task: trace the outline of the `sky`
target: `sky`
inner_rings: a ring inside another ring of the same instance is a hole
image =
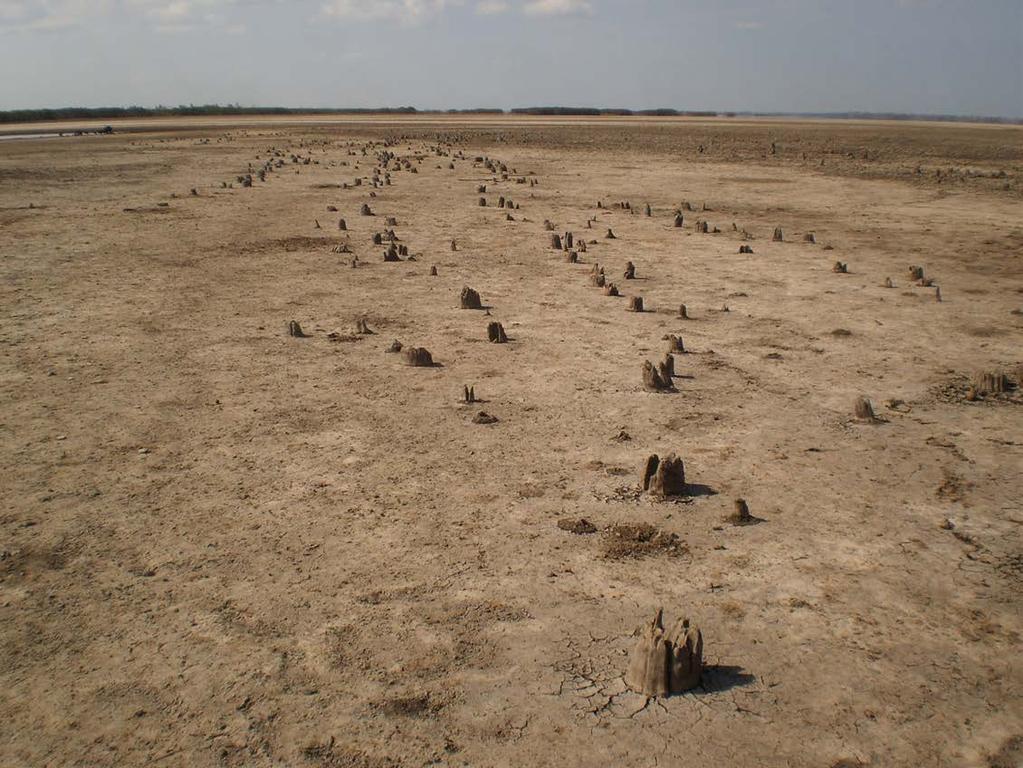
[[[414,106],[421,109],[544,106],[548,105],[765,112],[889,112],[1023,117],[1023,0],[0,0],[0,109],[55,107],[237,103],[246,106],[343,107]]]

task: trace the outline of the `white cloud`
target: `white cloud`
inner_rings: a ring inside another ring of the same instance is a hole
[[[530,0],[524,7],[524,12],[528,15],[538,15],[542,16],[557,15],[564,15],[578,13],[588,13],[592,11],[592,6],[589,0]]]
[[[447,7],[461,4],[461,0],[329,0],[321,7],[327,16],[340,19],[349,19],[363,21],[392,20],[407,24],[414,24],[442,11]]]
[[[475,12],[480,15],[495,15],[503,13],[509,10],[509,4],[503,0],[482,0],[476,5]]]

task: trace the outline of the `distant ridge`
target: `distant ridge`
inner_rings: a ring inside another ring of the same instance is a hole
[[[639,109],[549,106],[523,107],[507,110],[495,108],[451,109],[446,110],[420,109],[410,106],[370,108],[321,108],[249,107],[214,104],[146,107],[68,107],[48,109],[24,109],[0,111],[0,124],[87,119],[107,119],[153,117],[256,115],[368,115],[372,114],[423,115],[468,114],[566,116],[648,116],[671,117],[781,117],[825,119],[890,120],[990,123],[1015,125],[1023,124],[1023,119],[991,116],[972,116],[933,114],[850,112],[816,112],[806,113],[694,110],[680,110],[672,108]]]

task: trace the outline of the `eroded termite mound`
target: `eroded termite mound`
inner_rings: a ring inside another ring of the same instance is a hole
[[[783,242],[784,238],[783,232],[781,228],[775,228],[772,238],[773,242]]]
[[[663,628],[663,609],[659,609],[651,622],[640,628],[637,641],[631,653],[629,665],[625,678],[626,685],[634,691],[648,697],[664,697],[689,691],[699,685],[703,669],[703,643],[702,634],[698,628],[691,625],[688,618],[680,618],[668,633]]]
[[[360,210],[360,214],[364,216],[370,216],[374,215],[370,207],[367,203],[363,203]]]
[[[656,392],[665,392],[673,390],[673,386],[671,372],[666,367],[663,362],[660,366],[656,366],[649,361],[645,361],[642,370],[642,375],[643,385],[646,390]]]
[[[469,386],[465,384],[463,391],[463,403],[468,404],[473,404],[477,402],[474,390],[474,387]]]
[[[649,456],[645,464],[642,481],[643,490],[655,496],[663,498],[685,495],[686,485],[685,471],[683,460],[672,453],[662,459],[656,454]]]
[[[404,364],[413,367],[432,367],[434,363],[431,353],[427,349],[420,347],[409,347],[402,350]]]
[[[383,258],[383,262],[397,262],[401,260],[399,254],[397,246],[392,242],[384,253]]]
[[[684,216],[680,211],[675,214],[673,225],[676,228],[682,228],[684,225]]]
[[[804,234],[803,241],[809,244],[815,244],[816,242],[815,234],[811,232]]]
[[[629,297],[629,305],[628,310],[634,312],[644,312],[644,307],[643,298],[640,296]]]
[[[360,334],[372,334],[373,332],[369,327],[365,318],[359,318],[356,322],[356,332]]]
[[[303,338],[307,337],[298,321],[293,320],[289,322],[288,329],[288,335],[297,338]]]
[[[611,228],[608,228],[607,232],[605,236],[605,239],[616,239],[616,236]]]
[[[854,414],[857,419],[873,423],[878,421],[878,420],[870,400],[864,396],[858,396],[854,402]]]
[[[431,266],[430,273],[431,276],[437,276],[438,274],[437,268],[434,264],[434,266]]]
[[[977,373],[973,376],[971,388],[978,395],[995,395],[1008,393],[1014,390],[1015,386],[1009,376],[1002,372],[983,371]]]
[[[763,521],[750,513],[749,507],[745,499],[739,498],[734,501],[734,508],[732,513],[726,517],[726,521],[736,526],[754,525]]]
[[[551,237],[551,248],[557,250],[562,250],[563,246],[561,236],[555,233]]]
[[[579,256],[577,251],[570,251],[565,254],[564,261],[568,263],[578,263]]]
[[[462,290],[460,296],[460,305],[462,309],[473,309],[475,310],[482,309],[482,303],[480,295],[477,291],[466,286]]]
[[[626,280],[635,279],[636,268],[632,261],[628,261],[625,268],[623,275]]]
[[[744,244],[745,245],[740,245],[739,250],[739,254],[754,254],[752,247]]]
[[[832,271],[837,274],[848,274],[848,264],[837,260],[832,268]]]
[[[611,297],[616,297],[620,296],[620,292],[616,285],[612,283],[607,283],[604,288],[604,295]]]
[[[669,335],[665,338],[668,342],[668,353],[684,353],[686,352],[683,339],[681,336],[673,335]]]
[[[687,319],[689,318],[686,304],[680,304],[679,311],[679,317],[682,319]]]
[[[489,323],[487,328],[488,340],[492,343],[508,343],[508,338],[502,324],[499,322],[494,321]]]

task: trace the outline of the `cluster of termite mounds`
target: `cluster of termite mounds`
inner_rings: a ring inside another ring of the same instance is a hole
[[[630,656],[629,666],[625,678],[626,685],[634,691],[648,697],[664,697],[692,690],[699,685],[703,669],[703,640],[701,631],[686,618],[679,618],[667,633],[663,625],[663,609],[659,609],[651,622],[640,628],[638,638]]]

